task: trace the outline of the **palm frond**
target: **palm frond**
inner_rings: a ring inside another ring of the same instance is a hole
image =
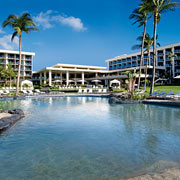
[[[12,42],[17,35],[18,34],[17,31],[15,31],[12,36],[11,39]]]

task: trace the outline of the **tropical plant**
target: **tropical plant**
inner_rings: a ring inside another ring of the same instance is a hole
[[[30,15],[31,14],[25,13],[24,12],[21,16],[11,15],[9,15],[7,19],[3,22],[3,27],[10,26],[14,30],[14,34],[13,32],[11,40],[12,42],[17,35],[19,38],[19,63],[17,79],[16,90],[16,95],[18,95],[19,89],[20,80],[21,64],[21,45],[22,33],[24,32],[28,34],[32,31],[34,31],[38,30]]]
[[[5,67],[1,66],[0,67],[0,79],[4,81],[5,81],[4,85],[5,87],[7,82],[8,76],[8,75]]]
[[[17,72],[15,70],[10,63],[9,65],[8,63],[6,70],[7,75],[9,79],[10,85],[10,89],[12,86],[12,78],[15,78],[17,76]]]
[[[151,85],[150,94],[154,91],[154,87],[156,71],[157,52],[156,45],[157,47],[156,42],[157,28],[157,24],[160,22],[162,13],[164,13],[170,10],[174,10],[178,5],[180,5],[179,3],[175,2],[171,2],[171,0],[142,0],[142,2],[146,4],[146,7],[142,7],[141,10],[147,10],[153,14],[154,18],[154,26],[153,39],[154,37],[153,46],[153,66],[152,81]]]
[[[135,85],[136,79],[138,74],[137,73],[135,68],[133,71],[129,71],[125,72],[125,74],[127,77],[126,83],[128,84],[128,91],[129,93],[133,93],[135,89]]]
[[[145,48],[144,52],[147,52],[148,56],[148,59],[146,63],[146,68],[144,86],[144,90],[146,90],[147,74],[148,64],[150,65],[151,56],[150,55],[150,50],[153,44],[154,39],[152,36],[152,39],[148,33],[146,33],[144,41],[144,50]],[[136,39],[138,40],[142,43],[133,46],[132,49],[140,49],[142,44],[143,38],[143,36],[140,36]],[[160,46],[160,43],[157,42],[157,46]],[[156,41],[158,38],[158,36],[156,36]]]
[[[169,58],[170,62],[170,84],[172,81],[173,68],[174,58],[177,58],[177,55],[172,52],[169,52],[167,56]]]
[[[141,48],[141,54],[140,65],[139,70],[140,74],[139,72],[138,85],[138,90],[140,86],[141,76],[142,65],[144,54],[143,52],[144,48],[144,43],[146,32],[146,28],[148,19],[150,19],[149,12],[150,11],[146,8],[146,4],[145,3],[141,3],[143,4],[140,4],[138,8],[134,10],[132,14],[130,15],[130,19],[134,19],[136,21],[133,24],[139,23],[138,27],[142,27],[143,26],[144,28],[142,41]]]

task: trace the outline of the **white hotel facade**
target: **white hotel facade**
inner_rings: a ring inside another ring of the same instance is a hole
[[[19,59],[19,51],[4,50],[0,50],[0,65],[6,68],[8,64],[11,64],[13,68],[17,71],[18,71]],[[32,74],[33,62],[33,58],[35,55],[35,53],[29,52],[22,52],[21,69],[21,79],[32,79]]]
[[[28,79],[32,80],[34,84],[44,84],[52,86],[54,82],[59,82],[65,86],[74,85],[80,85],[91,84],[96,81],[106,86],[109,86],[110,81],[116,79],[122,82],[126,79],[124,72],[132,70],[136,68],[138,71],[140,64],[141,53],[126,54],[119,56],[106,60],[107,64],[107,69],[106,67],[92,66],[81,65],[61,64],[57,64],[53,66],[44,68],[36,72],[32,72],[33,58],[36,53],[28,52],[22,52],[22,57],[21,76],[24,79]],[[172,70],[174,78],[180,75],[180,43],[173,44],[157,48],[157,58],[156,67],[157,77],[161,78],[164,77],[168,78],[170,75],[171,60],[168,57],[168,53],[172,52],[177,55],[177,58],[174,58],[172,62]],[[14,68],[17,69],[19,60],[19,51],[12,51],[0,50],[0,64],[4,66],[11,63]],[[153,65],[153,54],[152,49],[150,55],[151,57],[149,62],[147,53],[144,54],[143,64],[142,69],[142,80],[145,76],[145,69],[147,66],[148,72],[148,78],[151,78],[152,71]]]

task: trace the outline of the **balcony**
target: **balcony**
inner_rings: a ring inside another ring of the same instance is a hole
[[[5,60],[0,60],[0,64],[5,64]]]
[[[126,62],[125,58],[123,61],[122,59],[122,63],[126,63]]]
[[[158,58],[158,62],[164,62],[164,59],[162,59]]]
[[[8,55],[8,59],[14,59],[14,55]]]
[[[158,53],[158,56],[163,56],[165,54],[163,53]]]
[[[175,60],[180,60],[180,56],[178,56],[173,59]]]
[[[180,49],[176,49],[175,48],[174,53],[180,53]]]

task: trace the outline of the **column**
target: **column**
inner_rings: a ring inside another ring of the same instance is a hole
[[[63,76],[61,71],[60,73],[60,78],[61,82],[63,80]]]
[[[175,65],[174,60],[175,58],[173,56],[172,62],[169,63],[172,63],[172,69],[173,79],[175,76]],[[174,46],[172,49],[172,53],[174,54]]]
[[[52,72],[53,71],[49,70],[49,86],[52,86]]]
[[[163,53],[163,65],[166,69],[166,52],[164,48]]]
[[[105,86],[108,87],[108,80],[105,80]]]
[[[82,72],[82,85],[84,85],[84,72]]]
[[[69,72],[67,70],[66,75],[66,84],[68,87],[69,83]]]
[[[42,85],[42,73],[40,73],[40,85]]]
[[[46,72],[44,72],[44,84],[46,84],[47,77],[46,76]]]

